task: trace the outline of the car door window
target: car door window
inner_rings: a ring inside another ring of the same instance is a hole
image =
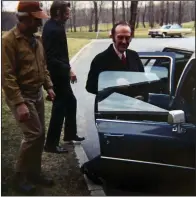
[[[144,69],[146,73],[153,73],[157,75],[163,83],[162,85],[156,93],[169,94],[170,91],[171,93],[171,86],[170,88],[171,78],[170,80],[171,75],[170,71],[171,71],[173,63],[171,58],[169,55],[165,54],[165,56],[157,54],[157,56],[149,55],[145,55],[142,53],[138,53],[140,54],[140,58],[144,66]]]
[[[182,74],[179,82],[176,94],[176,98],[178,101],[178,108],[180,108],[184,110],[186,114],[189,121],[196,120],[196,79],[196,70],[195,59],[192,59],[188,65],[187,65]]]
[[[185,67],[185,66],[188,62],[190,58],[193,53],[192,51],[181,50],[179,49],[167,48],[167,47],[163,49],[163,52],[171,52],[175,53],[175,64],[174,81],[174,89],[176,89],[177,85],[178,82],[183,70]]]
[[[159,122],[162,117],[161,114],[166,118],[168,111],[159,105],[160,100],[162,105],[164,101],[169,103],[167,95],[162,94],[158,94],[153,104],[150,99],[150,95],[154,92],[154,93],[159,91],[160,86],[162,86],[162,82],[160,77],[156,73],[138,72],[132,72],[112,71],[108,71],[100,74],[99,79],[98,90],[98,98],[97,96],[98,104],[98,112],[107,112],[112,114],[117,113],[130,114],[126,117],[129,118],[134,116],[135,119],[141,113],[145,115],[147,119],[152,120],[156,119],[157,114],[159,114]]]
[[[172,86],[171,81],[172,83],[171,71],[173,67],[175,60],[172,53],[166,53],[140,52],[139,55],[142,62],[144,66],[145,72],[134,72],[112,71],[108,71],[104,72],[99,75],[98,89],[99,93],[97,97],[96,102],[98,101],[98,106],[95,102],[95,109],[99,111],[113,111],[112,113],[116,111],[120,112],[125,111],[132,115],[136,113],[138,114],[133,118],[138,119],[137,115],[141,112],[145,114],[145,118],[154,120],[157,118],[156,115],[161,113],[164,115],[158,117],[159,121],[163,118],[165,119],[165,115],[169,107],[170,100],[170,96],[174,94],[173,92],[171,95]]]

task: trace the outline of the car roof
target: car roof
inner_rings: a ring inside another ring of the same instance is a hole
[[[188,51],[195,53],[195,48],[194,48],[191,46],[184,48],[186,47],[182,48],[178,46],[179,47],[175,47],[173,44],[172,46],[168,45],[169,46],[165,46],[165,48],[169,48],[177,50],[175,49],[179,50]]]

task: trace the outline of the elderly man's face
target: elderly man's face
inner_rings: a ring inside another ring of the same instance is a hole
[[[131,31],[129,26],[125,25],[118,25],[115,30],[115,33],[113,39],[115,46],[118,51],[122,53],[127,49],[131,41]]]
[[[38,27],[42,26],[42,19],[36,18],[32,16],[28,16],[25,21],[26,30],[31,33],[36,33],[38,31]]]

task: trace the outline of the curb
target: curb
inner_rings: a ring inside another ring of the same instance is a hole
[[[105,193],[102,187],[102,186],[94,184],[93,182],[86,177],[86,175],[83,175],[89,191],[90,191],[90,195],[93,196],[105,196]],[[88,159],[86,154],[81,144],[75,144],[74,146],[74,150],[76,154],[76,156],[79,162],[79,167],[80,167],[86,162],[90,160]],[[92,40],[91,42],[86,45],[75,54],[77,55],[73,55],[75,56],[70,60],[70,64],[71,64],[75,61],[76,61],[79,55],[90,45],[94,42],[96,42],[96,40]]]
[[[106,196],[102,186],[94,184],[93,182],[86,177],[86,175],[84,175],[84,178],[91,196]],[[81,167],[85,162],[89,161],[85,152],[82,146],[83,145],[76,144],[75,146],[74,144],[74,148],[76,155],[76,156],[79,162],[79,167]]]

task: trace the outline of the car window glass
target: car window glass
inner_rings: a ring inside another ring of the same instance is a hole
[[[165,57],[157,58],[159,57],[150,57],[146,58],[144,57],[140,57],[141,60],[144,66],[144,69],[146,73],[153,73],[157,75],[160,78],[165,81],[165,86],[167,83],[167,87],[165,87],[163,92],[161,93],[168,93],[169,91],[169,73],[171,60],[169,58]]]
[[[154,115],[158,113],[162,113],[162,114],[166,115],[168,111],[167,109],[169,105],[169,99],[168,101],[169,96],[165,94],[161,94],[161,87],[165,87],[165,83],[162,77],[155,72],[133,72],[111,71],[102,72],[99,77],[97,102],[98,100],[98,111],[119,111],[137,113],[145,113]],[[149,117],[150,121],[152,119]]]
[[[171,29],[181,29],[182,27],[181,26],[176,24],[177,25],[173,25],[172,24]]]
[[[164,48],[163,52],[171,52],[175,53],[175,63],[174,80],[174,89],[176,89],[178,82],[183,70],[185,67],[191,56],[193,52],[189,51],[180,50],[171,48]]]
[[[177,95],[178,103],[181,104],[183,103],[184,105],[184,109],[183,109],[186,113],[186,114],[190,116],[191,120],[192,119],[194,115],[194,119],[196,120],[196,81],[196,70],[195,59],[192,59],[186,68],[186,69],[183,73],[180,81],[179,82],[179,88],[177,89],[178,93]]]

